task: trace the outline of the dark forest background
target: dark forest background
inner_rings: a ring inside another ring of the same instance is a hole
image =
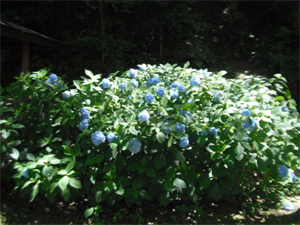
[[[46,67],[59,76],[63,76],[70,81],[77,78],[83,74],[85,68],[106,76],[110,73],[135,68],[137,64],[163,64],[168,63],[182,65],[189,60],[193,68],[206,68],[210,71],[225,70],[229,71],[229,76],[234,76],[234,72],[245,72],[245,70],[268,77],[276,73],[280,73],[288,79],[288,84],[292,92],[293,97],[299,102],[299,1],[293,1],[125,1],[1,1],[1,18],[41,33],[65,43],[65,47],[59,50],[48,50],[42,49],[37,46],[31,51],[31,71],[35,71]],[[10,82],[12,77],[20,74],[21,49],[18,54],[15,45],[15,51],[5,48],[1,48],[1,76],[2,86]]]

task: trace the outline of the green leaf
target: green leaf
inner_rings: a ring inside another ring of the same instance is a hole
[[[267,167],[269,163],[268,162],[268,158],[265,156],[261,156],[263,157],[257,158],[257,160],[258,168],[263,172],[265,172]]]
[[[2,133],[2,137],[5,139],[7,139],[10,135],[11,131],[10,133],[10,130],[2,130],[1,133]]]
[[[178,188],[179,188],[180,192],[182,192],[182,189],[185,188],[186,188],[186,184],[183,180],[179,178],[175,178],[173,182],[173,185]]]
[[[137,115],[133,114],[128,118],[128,122],[127,120],[128,124],[131,124],[134,120],[136,117],[136,116]]]
[[[33,154],[29,153],[27,153],[26,158],[31,161],[35,161],[35,156]]]
[[[140,193],[140,191],[138,190],[134,190],[132,191],[132,195],[133,195],[135,199],[137,199]]]
[[[145,180],[143,176],[139,176],[133,180],[132,187],[134,189],[139,189],[143,187],[146,181]]]
[[[60,188],[61,188],[62,191],[66,189],[66,188],[69,183],[70,178],[68,176],[64,176],[64,177],[60,179],[58,183]]]
[[[175,158],[176,159],[182,162],[186,161],[185,160],[185,158],[182,152],[180,152],[177,148],[173,148],[173,150],[172,151]]]
[[[160,154],[156,156],[154,160],[154,164],[157,169],[159,169],[163,167],[163,165],[164,167],[166,163],[166,159],[164,155],[162,154]]]
[[[15,160],[18,160],[20,154],[18,150],[14,148],[12,148],[11,153],[8,155]]]
[[[252,142],[252,143],[254,147],[258,152],[259,150],[259,144],[255,141]]]
[[[151,177],[155,178],[156,176],[156,172],[153,168],[149,167],[148,166],[145,170],[145,174],[149,177]]]
[[[188,60],[186,63],[185,63],[183,68],[185,69],[189,67],[190,63]]]
[[[68,201],[70,197],[70,189],[67,188],[62,191],[62,195],[66,202],[67,201]]]
[[[56,158],[54,158],[50,160],[50,164],[55,165],[60,164],[60,160]]]
[[[202,135],[200,135],[199,137],[198,135],[197,142],[200,146],[199,147],[203,146],[206,142],[207,138],[206,136]]]
[[[20,129],[26,127],[24,125],[20,124],[13,124],[12,127],[14,129]]]
[[[200,190],[206,189],[210,184],[210,182],[211,182],[209,178],[205,178],[202,182],[201,180],[200,186]]]
[[[220,76],[225,76],[223,75],[227,74],[227,71],[221,70],[223,71],[218,72],[217,75]]]
[[[285,98],[282,96],[278,96],[277,95],[276,100],[280,102],[285,101]]]
[[[66,169],[67,173],[68,173],[72,170],[74,166],[76,161],[74,156],[73,158],[67,166]]]
[[[84,213],[85,217],[86,218],[92,215],[94,211],[94,207],[93,207],[86,209]]]
[[[238,143],[234,150],[235,154],[236,154],[235,157],[238,161],[242,160],[244,156],[244,147],[239,143]]]
[[[95,194],[95,199],[97,203],[101,202],[102,198],[102,191],[97,191],[96,196]]]
[[[219,186],[219,184],[215,184],[217,185],[214,185],[211,191],[212,197],[215,201],[216,201],[220,200],[222,196],[222,192]]]
[[[129,132],[134,135],[137,135],[139,133],[135,128],[135,126],[131,126],[129,129]]]
[[[159,131],[158,131],[156,135],[156,138],[159,143],[163,143],[165,140],[165,134],[163,132]]]
[[[175,172],[174,168],[170,167],[168,169],[167,167],[166,173],[166,177],[167,179],[171,179],[174,178],[175,174]]]
[[[30,202],[32,202],[35,198],[37,195],[39,191],[39,185],[37,182],[33,187],[30,197]]]
[[[168,141],[167,146],[168,147],[170,148],[172,145],[173,139],[171,135]]]
[[[91,78],[93,79],[94,75],[90,70],[85,69],[85,74]]]
[[[54,170],[52,166],[45,165],[42,171],[42,174],[48,178],[49,180],[52,179]]]
[[[0,120],[0,124],[7,123],[9,121],[5,120]]]
[[[81,181],[73,177],[71,177],[69,182],[70,186],[71,186],[77,189],[81,189],[82,188]]]
[[[163,191],[159,196],[159,202],[163,205],[165,206],[169,204],[171,200],[170,197],[170,193],[167,191]]]
[[[164,189],[168,191],[172,191],[174,188],[173,184],[170,180],[166,180],[164,183]]]

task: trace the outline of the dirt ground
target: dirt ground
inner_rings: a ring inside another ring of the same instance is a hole
[[[175,201],[165,207],[156,202],[147,203],[140,206],[133,206],[129,207],[125,204],[121,204],[104,215],[101,219],[105,220],[105,224],[147,224],[151,225],[158,224],[291,224],[300,224],[300,195],[287,199],[295,204],[295,211],[287,211],[282,208],[263,211],[259,215],[249,216],[240,211],[241,209],[235,202],[229,201],[221,201],[216,203],[210,202],[200,202],[197,206],[189,201]],[[18,195],[9,195],[14,185],[10,184],[1,183],[1,209],[0,224],[73,224],[84,224],[86,225],[94,223],[92,219],[86,219],[82,216],[87,204],[85,201],[79,202],[65,203],[59,200],[52,204],[41,198],[37,198],[33,203],[28,203],[28,199],[25,199]]]

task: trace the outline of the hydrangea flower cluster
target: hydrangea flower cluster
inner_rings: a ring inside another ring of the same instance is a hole
[[[156,89],[156,94],[160,97],[164,96],[164,92],[165,92],[163,87],[160,87]]]
[[[23,171],[23,175],[25,178],[29,178],[29,173],[27,168],[26,167]]]
[[[286,107],[282,107],[281,111],[282,109],[282,112],[288,112],[288,108]]]
[[[179,146],[182,148],[186,148],[189,144],[189,139],[186,137],[182,137],[180,140]]]
[[[213,97],[213,102],[215,103],[219,103],[220,101],[220,95],[216,94],[214,94]]]
[[[81,131],[86,130],[84,129],[88,128],[89,124],[89,121],[86,119],[82,119],[84,120],[81,120],[78,126]]]
[[[100,144],[105,142],[106,139],[104,134],[100,131],[94,131],[96,132],[92,133],[91,137],[92,143],[96,146],[100,145]]]
[[[114,141],[112,140],[118,137],[112,132],[109,132],[106,137],[106,138],[108,141],[109,142]]]
[[[131,73],[131,78],[134,78],[137,74],[137,70],[133,69],[132,67],[130,70],[129,68],[130,75]]]
[[[153,78],[149,78],[146,83],[146,86],[151,86],[149,85],[153,84]]]
[[[244,109],[242,112],[242,116],[250,117],[251,113],[248,109]]]
[[[201,82],[199,78],[195,77],[194,77],[190,79],[190,85],[193,86],[198,86]]]
[[[152,94],[147,94],[145,97],[145,99],[147,103],[152,103],[150,102],[154,101],[154,95]]]
[[[172,129],[170,128],[168,129],[161,129],[161,131],[167,134],[171,133]],[[166,125],[169,123],[167,122],[166,122],[162,125]]]
[[[66,99],[68,99],[70,95],[70,92],[68,91],[66,91],[62,93],[62,97]]]
[[[132,79],[131,82],[134,88],[137,88],[138,86],[138,81],[134,79]]]
[[[148,114],[147,110],[144,110],[138,114],[138,118],[142,121],[145,121],[149,119],[150,117],[149,112]]]
[[[195,103],[194,102],[193,100],[189,99],[188,99],[186,103],[191,104]]]
[[[171,91],[171,96],[173,99],[177,99],[179,95],[177,91]]]
[[[109,88],[110,84],[110,81],[108,79],[104,78],[102,81],[102,87],[106,89]]]
[[[125,89],[127,85],[125,83],[121,83],[119,87],[120,87],[121,90],[124,90]]]
[[[280,177],[284,178],[287,177],[289,171],[287,167],[284,165],[280,165],[277,172],[278,173]]]
[[[218,134],[218,130],[214,127],[211,127],[210,129],[210,133],[214,135],[215,136],[219,135]]]
[[[182,84],[181,83],[178,87],[178,91],[180,92],[184,92],[185,90],[185,86]]]
[[[135,154],[139,152],[141,149],[141,144],[137,138],[133,138],[129,140],[129,144],[128,148],[130,151],[131,152]]]
[[[58,78],[57,75],[52,73],[52,74],[49,75],[49,80],[51,84],[55,84]]]
[[[249,120],[250,119],[246,119],[243,123],[243,128],[246,129],[250,130],[250,131],[254,130],[255,126],[256,128],[256,123],[255,119]]]
[[[284,204],[284,209],[288,211],[294,211],[295,209],[295,208],[294,204],[289,201],[286,201]]]
[[[185,133],[185,125],[179,122],[177,122],[176,125],[176,131],[180,132],[181,133]]]
[[[177,87],[178,89],[179,84],[175,82],[171,84],[171,87],[176,89]]]
[[[156,85],[161,82],[161,81],[160,77],[157,76],[153,78],[153,84]]]
[[[80,118],[81,121],[78,126],[81,131],[86,130],[84,129],[88,128],[89,124],[88,117],[90,116],[90,112],[85,108],[82,108],[80,112],[81,113]]]

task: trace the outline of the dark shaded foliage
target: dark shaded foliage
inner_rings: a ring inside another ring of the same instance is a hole
[[[228,59],[241,60],[248,63],[254,70],[270,77],[275,73],[282,73],[288,80],[294,97],[298,102],[299,74],[299,3],[290,1],[214,1],[210,2],[194,1],[45,1],[17,1],[9,2],[2,2],[2,18],[37,31],[66,43],[65,48],[58,52],[50,51],[46,52],[37,48],[32,52],[33,58],[31,64],[32,71],[38,70],[42,67],[50,67],[59,74],[69,74],[71,80],[76,78],[83,74],[85,68],[105,74],[118,70],[122,71],[141,63],[157,64],[172,63],[182,64],[190,60],[192,67],[205,68],[236,70],[233,65],[229,65]],[[2,80],[12,72],[17,74],[17,69],[11,64],[17,64],[19,58],[8,53],[3,52],[1,62],[1,68]]]

